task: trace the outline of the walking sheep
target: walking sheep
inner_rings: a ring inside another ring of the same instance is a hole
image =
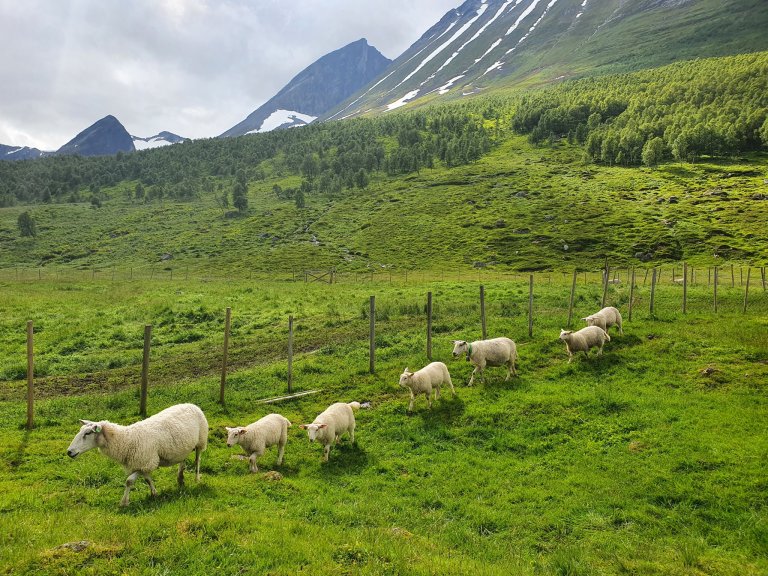
[[[127,426],[123,426],[104,420],[96,422],[80,420],[83,425],[68,448],[67,455],[74,458],[80,454],[94,448],[121,464],[128,475],[120,506],[128,506],[129,495],[137,477],[141,475],[148,483],[152,496],[158,495],[150,473],[159,467],[179,464],[177,479],[179,486],[183,485],[184,460],[194,449],[196,481],[200,479],[200,454],[207,447],[208,423],[200,408],[192,404],[179,404],[168,408],[146,419]]]
[[[583,351],[588,359],[590,347],[599,347],[598,355],[602,355],[603,346],[606,341],[610,341],[610,337],[606,331],[597,326],[588,326],[576,332],[563,330],[561,328],[560,340],[564,341],[569,358],[568,362],[571,362],[575,352]]]
[[[447,366],[441,362],[433,362],[425,367],[415,372],[411,372],[406,367],[400,378],[399,385],[410,390],[410,402],[408,408],[408,412],[412,411],[416,394],[424,394],[428,403],[428,408],[431,408],[432,403],[431,394],[434,387],[435,391],[435,401],[439,398],[441,385],[448,383],[454,396],[456,395]]]
[[[268,447],[278,445],[277,466],[282,465],[288,430],[291,424],[286,418],[278,414],[270,414],[245,427],[226,427],[227,433],[227,446],[230,447],[239,444],[247,455],[239,458],[248,459],[250,472],[254,473],[258,472],[257,459],[262,456]]]
[[[596,313],[581,319],[586,322],[588,326],[598,326],[607,332],[611,326],[617,325],[619,330],[619,334],[623,336],[622,318],[618,309],[614,307],[605,307]]]
[[[502,337],[468,343],[462,340],[453,341],[454,345],[453,352],[454,358],[466,353],[466,359],[476,366],[472,373],[468,386],[472,386],[476,372],[483,380],[482,373],[486,366],[494,367],[507,366],[507,375],[504,382],[509,380],[510,376],[517,375],[515,364],[518,357],[515,343],[509,338]]]
[[[322,461],[327,463],[331,446],[334,442],[338,442],[341,435],[348,432],[352,443],[354,443],[354,433],[356,424],[353,411],[358,410],[361,406],[360,402],[340,403],[333,404],[315,418],[312,424],[301,424],[300,428],[307,430],[309,442],[317,441],[324,446]]]

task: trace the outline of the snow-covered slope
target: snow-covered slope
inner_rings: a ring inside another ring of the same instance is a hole
[[[346,118],[365,113],[384,113],[414,102],[430,101],[436,97],[457,97],[483,90],[500,83],[509,84],[522,81],[549,82],[578,75],[623,71],[667,63],[677,59],[730,54],[751,49],[768,50],[768,1],[756,0],[467,0],[461,6],[447,13],[401,56],[376,80],[330,112],[321,116],[321,120]]]

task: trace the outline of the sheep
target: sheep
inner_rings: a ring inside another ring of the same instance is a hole
[[[341,435],[348,431],[352,443],[354,443],[354,433],[356,424],[353,410],[358,410],[362,405],[358,402],[352,402],[348,403],[341,402],[333,404],[315,418],[311,424],[301,424],[300,428],[306,430],[310,442],[317,441],[324,446],[322,461],[327,463],[331,446],[334,442],[338,442]]]
[[[611,326],[617,325],[619,330],[619,334],[623,336],[622,318],[618,309],[614,307],[605,307],[596,313],[581,319],[586,322],[588,326],[598,326],[607,332]]]
[[[476,341],[469,343],[460,339],[453,341],[454,345],[453,354],[454,358],[466,353],[466,359],[476,366],[472,373],[468,386],[472,386],[476,372],[483,379],[482,373],[486,366],[496,367],[501,366],[507,366],[507,375],[504,382],[509,380],[510,376],[517,376],[515,364],[518,357],[515,343],[509,338],[502,337],[493,339]]]
[[[278,451],[277,466],[282,465],[288,430],[292,423],[281,415],[272,413],[245,427],[225,427],[227,434],[227,446],[231,448],[238,443],[249,457],[240,456],[240,458],[249,460],[249,468],[252,473],[258,472],[256,460],[264,454],[267,448],[278,444]]]
[[[610,341],[610,337],[607,332],[598,326],[588,326],[576,332],[569,330],[561,330],[559,339],[566,343],[566,349],[569,356],[569,364],[572,360],[574,352],[584,351],[586,357],[589,357],[589,350],[593,347],[599,347],[598,355],[602,355],[603,346],[606,341]]]
[[[137,477],[141,475],[148,483],[152,496],[156,496],[157,492],[150,474],[160,466],[179,464],[177,479],[179,486],[183,485],[184,459],[194,449],[196,482],[200,480],[200,454],[207,447],[208,423],[201,409],[193,404],[178,404],[170,407],[146,419],[127,426],[123,426],[104,420],[97,422],[81,419],[82,426],[67,450],[67,455],[74,459],[80,454],[94,448],[122,465],[128,475],[120,506],[128,506],[129,495]]]
[[[432,403],[431,394],[434,386],[435,392],[435,401],[439,398],[441,385],[447,383],[450,387],[454,397],[456,394],[447,366],[441,362],[433,362],[425,367],[415,372],[410,372],[407,366],[399,380],[399,385],[410,390],[410,401],[408,409],[409,414],[412,410],[416,394],[424,394],[428,402],[428,408],[431,408]]]

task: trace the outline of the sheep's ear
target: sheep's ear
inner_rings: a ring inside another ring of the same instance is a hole
[[[229,433],[232,429],[233,428],[227,427],[226,426],[224,427],[227,432]]]
[[[300,428],[304,430],[306,430],[308,427],[308,425],[304,424],[299,425]]]
[[[93,422],[88,420],[82,419],[80,419],[79,422],[84,425],[88,425],[93,424]]]
[[[318,424],[318,429],[326,428],[327,426],[328,425],[324,423],[319,425]]]
[[[242,428],[237,431],[238,435],[242,435],[246,433],[246,429],[244,428]]]

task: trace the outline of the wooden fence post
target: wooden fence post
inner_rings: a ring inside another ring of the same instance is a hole
[[[34,364],[33,341],[33,323],[30,319],[27,323],[27,416],[26,429],[31,430],[34,426]]]
[[[687,263],[684,263],[683,268],[683,304],[682,308],[683,314],[687,314],[687,300],[688,278],[688,272]]]
[[[225,405],[225,391],[227,371],[228,353],[228,349],[231,321],[231,308],[227,306],[225,313],[225,326],[223,346],[223,352],[220,385],[219,402],[221,405]]]
[[[572,324],[572,318],[574,302],[576,288],[577,278],[577,270],[574,268],[572,284],[570,295],[569,304],[568,321],[567,326],[570,328]]]
[[[736,287],[735,286],[734,266],[732,263],[731,266],[731,272],[732,288]]]
[[[485,303],[485,299],[484,286],[480,284],[480,308],[481,320],[482,338],[484,341],[487,337],[487,327],[486,322]]]
[[[293,353],[293,325],[294,319],[292,315],[289,315],[288,336],[288,359],[287,374],[288,390],[288,394],[292,394],[292,375]]]
[[[718,276],[718,268],[716,265],[714,268],[714,281],[713,285],[714,289],[713,295],[714,303],[714,312],[717,312],[718,306],[717,298]]]
[[[751,267],[748,267],[747,271],[747,275],[745,289],[744,297],[743,312],[746,313],[747,311],[748,301],[748,297],[750,278]]]
[[[765,267],[761,267],[761,276],[763,291],[766,291],[766,272]]]
[[[427,358],[432,362],[432,292],[430,291],[427,295],[427,348],[426,350],[427,354]]]
[[[609,266],[606,264],[604,271],[603,286],[602,307],[605,307],[606,303],[608,286],[609,278]]]
[[[654,314],[655,292],[657,277],[657,270],[654,266],[652,274],[651,286],[650,305],[650,313],[652,317]]]
[[[630,322],[632,319],[632,311],[634,295],[635,281],[635,269],[633,265],[632,269],[630,289],[629,306],[629,314],[628,318]]]
[[[149,364],[150,346],[152,325],[145,325],[144,336],[143,361],[142,366],[142,374],[140,396],[140,408],[139,412],[142,417],[146,417],[147,410],[146,409],[147,398],[148,376]]]
[[[370,303],[369,316],[370,320],[369,335],[369,371],[372,375],[375,371],[375,296],[371,295],[370,298]]]
[[[533,329],[533,295],[534,275],[530,273],[529,280],[529,294],[528,317],[528,331],[529,337],[532,337]]]

